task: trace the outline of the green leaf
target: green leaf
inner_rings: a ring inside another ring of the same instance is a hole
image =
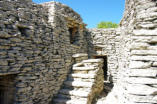
[[[103,21],[97,24],[97,28],[117,28],[118,26],[118,24],[111,22],[105,22]]]

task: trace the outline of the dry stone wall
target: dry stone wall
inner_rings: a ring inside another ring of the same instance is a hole
[[[118,66],[117,81],[114,85],[113,90],[110,92],[106,98],[105,104],[114,104],[112,103],[121,104],[156,104],[157,100],[156,95],[157,88],[156,87],[156,74],[157,76],[156,67],[156,13],[157,8],[156,5],[156,1],[152,0],[126,0],[126,5],[125,9],[124,16],[120,24],[120,26],[116,33],[116,38],[114,38],[114,43],[116,43],[115,48],[114,48],[116,51],[115,56],[117,57],[118,61],[117,60]],[[91,33],[91,40],[88,45],[94,48],[95,44],[102,44],[105,42],[102,40],[107,38],[103,38],[105,33],[101,34],[103,30],[95,31],[97,32],[93,31]],[[91,54],[91,49],[94,53],[94,49],[90,48],[89,51]],[[92,35],[94,33],[97,35]],[[106,45],[102,45],[102,47],[105,46]],[[109,33],[109,35],[113,33]],[[110,30],[106,31],[109,32]],[[100,53],[95,52],[98,54]]]
[[[2,0],[0,3],[0,64],[0,75],[9,75],[16,74],[15,83],[16,89],[15,93],[16,93],[14,100],[15,104],[48,104],[52,99],[53,95],[57,93],[66,77],[70,69],[73,62],[72,57],[73,53],[86,52],[86,46],[83,40],[83,33],[84,29],[83,25],[79,24],[81,29],[78,29],[78,34],[79,38],[76,45],[70,43],[70,33],[68,30],[68,21],[69,23],[68,17],[72,18],[74,22],[79,20],[82,24],[80,16],[67,6],[52,2],[47,7],[42,5],[38,5],[31,2],[32,1],[20,0],[11,1],[9,0]],[[66,16],[60,14],[62,9],[62,13],[66,14]],[[53,19],[53,22],[50,20]]]
[[[56,90],[51,86],[54,86],[55,81],[55,77],[50,74],[53,74],[53,69],[52,67],[48,67],[46,66],[51,66],[52,63],[53,51],[54,50],[52,42],[53,42],[53,30],[50,25],[47,21],[48,19],[46,10],[39,5],[31,4],[31,5],[26,2],[22,3],[21,1],[10,1],[2,0],[4,1],[0,1],[0,20],[1,24],[0,29],[0,35],[1,39],[0,46],[0,65],[1,69],[0,71],[1,75],[8,74],[18,74],[15,76],[17,76],[15,81],[16,85],[16,94],[14,100],[14,102],[19,103],[31,104],[32,103],[39,103],[39,102],[43,103],[47,100],[48,102],[52,96],[52,94],[47,93],[49,92],[54,93],[52,92]],[[45,98],[42,97],[45,96]]]
[[[157,91],[156,84],[156,75],[157,75],[155,63],[156,63],[156,54],[153,52],[156,52],[156,41],[156,11],[157,9],[156,5],[156,1],[148,0],[126,0],[126,5],[123,19],[122,19],[120,28],[121,34],[119,38],[123,41],[119,42],[122,44],[122,48],[120,48],[119,61],[119,75],[118,73],[119,80],[115,84],[113,89],[109,95],[107,96],[105,104],[112,104],[111,102],[112,100],[116,101],[117,104],[156,104],[157,100],[155,92]]]
[[[54,95],[56,95],[66,79],[74,62],[78,62],[81,60],[74,60],[71,55],[78,53],[88,53],[89,57],[102,56],[107,56],[108,68],[108,76],[113,80],[114,84],[113,89],[106,98],[105,104],[113,104],[112,101],[116,101],[116,104],[156,104],[157,100],[157,79],[156,81],[157,73],[156,69],[157,67],[157,34],[156,36],[157,29],[157,5],[156,0],[126,0],[125,13],[118,29],[93,29],[89,30],[84,27],[86,26],[82,21],[81,16],[67,6],[56,2],[50,2],[38,5],[31,2],[31,0],[1,0],[0,3],[0,78],[7,81],[11,80],[11,83],[7,82],[13,87],[15,85],[13,96],[12,100],[17,104],[48,104],[52,99]],[[12,79],[6,80],[5,77],[10,78],[15,77]],[[7,99],[6,95],[1,99]]]
[[[118,33],[118,29],[90,29],[88,35],[85,36],[87,36],[88,44],[88,52],[90,56],[90,57],[97,56],[107,56],[107,60],[108,74],[108,80],[110,80],[112,82],[116,82],[117,78],[118,66],[118,57],[117,52],[119,48],[119,44],[118,46],[119,40],[117,39],[120,34]]]
[[[130,61],[128,74],[127,84],[127,90],[128,102],[133,103],[140,103],[153,104],[157,103],[157,95],[156,93],[157,89],[156,85],[157,75],[156,69],[157,67],[155,64],[157,60],[157,53],[156,55],[157,49],[157,40],[156,25],[157,11],[156,0],[144,0],[140,1],[133,1],[135,2],[134,7],[135,5],[135,17],[133,25],[134,27],[131,38],[132,42],[130,52]],[[133,88],[134,86],[134,90]]]

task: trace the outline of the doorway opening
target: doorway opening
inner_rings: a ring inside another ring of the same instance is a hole
[[[76,41],[77,43],[78,39],[78,28],[76,27],[69,27],[69,30],[68,30],[70,34],[70,42],[71,44],[75,44]]]
[[[14,103],[15,91],[16,90],[15,83],[15,76],[17,75],[4,75],[0,76],[0,104],[13,104]]]
[[[107,60],[107,56],[95,56],[93,57],[97,59],[100,58],[104,60],[104,61],[102,69],[103,69],[104,73],[104,80],[107,81],[108,79],[108,67]]]

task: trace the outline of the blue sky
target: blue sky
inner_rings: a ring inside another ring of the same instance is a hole
[[[122,18],[124,9],[125,0],[53,0],[59,2],[60,2],[69,6],[75,10],[76,12],[80,14],[83,19],[84,23],[86,23],[88,28],[92,28],[96,27],[97,24],[102,21],[113,21],[111,22],[119,23]],[[54,1],[52,0],[33,0],[33,2],[38,3],[46,2],[50,1]]]

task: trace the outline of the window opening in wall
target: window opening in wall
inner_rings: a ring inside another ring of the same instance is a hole
[[[13,104],[14,103],[15,91],[16,87],[15,86],[15,76],[17,75],[4,75],[0,76],[0,104]]]
[[[29,28],[25,27],[20,26],[22,27],[18,26],[18,30],[19,30],[22,36],[29,37],[28,33],[26,32],[30,29]]]
[[[78,29],[75,27],[71,27],[69,28],[70,38],[70,43],[73,44],[75,43],[77,36]]]
[[[108,70],[107,57],[108,56],[95,56],[93,57],[97,59],[100,58],[104,60],[103,66],[104,76],[104,80],[108,80],[108,74],[107,76]]]

